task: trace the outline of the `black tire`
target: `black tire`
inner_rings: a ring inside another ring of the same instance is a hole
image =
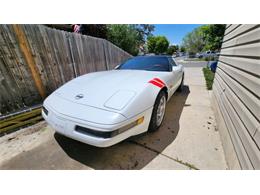
[[[178,92],[182,92],[184,83],[184,73],[182,76],[182,80],[180,85],[177,89]]]
[[[167,98],[166,93],[165,91],[160,91],[160,92],[157,97],[156,99],[152,113],[148,130],[149,132],[153,132],[157,130],[159,130],[157,129],[161,126],[162,122],[161,123],[160,125],[157,125],[156,119],[157,115],[157,112],[160,101],[162,97],[166,97],[165,98],[167,102]],[[164,115],[162,120],[163,122],[164,117]]]

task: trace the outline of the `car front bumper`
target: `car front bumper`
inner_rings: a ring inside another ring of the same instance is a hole
[[[57,112],[53,109],[44,105],[45,109],[47,109],[48,113],[42,111],[42,115],[49,125],[57,132],[65,136],[84,143],[98,147],[108,147],[124,140],[129,137],[142,133],[148,130],[148,128],[153,107],[149,109],[141,113],[130,119],[128,119],[120,123],[114,124],[113,125],[93,123],[88,121],[78,120],[74,118],[61,114]],[[109,137],[105,137],[100,135],[107,134],[125,126],[139,119],[140,117],[144,117],[143,122],[117,135]],[[80,131],[75,127],[82,127],[98,133],[94,134],[91,134],[87,132]]]

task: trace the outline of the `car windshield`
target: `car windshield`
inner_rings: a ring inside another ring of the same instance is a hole
[[[170,69],[169,62],[167,57],[154,57],[140,56],[142,57],[138,57],[132,58],[128,60],[119,66],[117,69],[128,69],[137,70],[156,71],[170,71]]]

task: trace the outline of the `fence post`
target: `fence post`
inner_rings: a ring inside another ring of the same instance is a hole
[[[13,28],[17,38],[18,39],[18,43],[21,50],[29,67],[30,70],[34,81],[37,89],[41,97],[44,98],[46,97],[46,93],[45,88],[43,84],[34,60],[28,43],[24,32],[20,25],[16,24],[13,24]]]

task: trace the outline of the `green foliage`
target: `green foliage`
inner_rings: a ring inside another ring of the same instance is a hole
[[[191,32],[186,35],[183,40],[183,45],[189,53],[195,54],[196,53],[209,50],[213,51],[220,50],[221,46],[221,44],[224,34],[225,29],[225,25],[221,24],[213,24],[209,25],[204,25],[199,27],[195,29]]]
[[[151,53],[159,54],[166,53],[167,50],[169,46],[169,42],[165,36],[150,36],[147,38],[147,42],[148,52]]]
[[[151,36],[154,29],[154,25],[142,24],[138,24],[140,25],[134,24],[130,25],[124,24],[117,24],[115,25],[108,25],[108,40],[111,41],[111,42],[124,50],[133,55],[137,55],[139,51],[139,50],[143,50],[140,48],[144,48],[144,45],[147,38],[147,36]]]
[[[186,52],[186,48],[183,46],[180,47],[180,52]]]
[[[114,44],[121,48],[127,52],[133,55],[137,55],[138,53],[138,45],[139,47],[138,38],[138,34],[134,27],[130,25],[124,24],[118,24],[114,25],[109,25],[108,28],[108,40],[110,41]]]
[[[207,56],[201,59],[204,59],[206,61],[216,61],[217,60],[215,56]]]
[[[178,51],[179,47],[178,45],[170,45],[168,48],[166,53],[169,55],[173,55],[174,53]]]
[[[183,40],[183,46],[187,49],[185,50],[191,54],[195,54],[199,52],[204,48],[205,44],[204,35],[200,28],[196,28],[191,32],[186,35]]]
[[[80,33],[86,35],[97,37],[105,39],[107,39],[107,25],[103,24],[81,24],[80,27]]]
[[[212,87],[214,79],[215,74],[207,67],[204,67],[203,70],[204,76],[206,81],[206,85],[208,90],[212,90]]]
[[[146,44],[145,43],[148,36],[152,36],[152,30],[153,32],[155,27],[154,25],[144,24],[134,24],[132,25],[135,30],[136,30],[138,35],[137,38],[140,45]]]
[[[204,48],[204,51],[209,50],[213,51],[218,50],[220,50],[221,46],[221,43],[224,35],[225,29],[225,25],[221,24],[215,24],[213,25],[207,25],[207,27],[208,28],[204,29],[205,39],[206,44]]]

